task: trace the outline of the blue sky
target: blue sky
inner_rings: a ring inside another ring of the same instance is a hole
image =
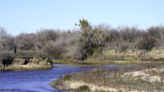
[[[164,0],[0,0],[0,27],[4,27],[7,31],[13,35],[16,35],[23,32],[29,33],[30,32],[35,32],[42,28],[66,29],[72,29],[77,27],[74,24],[78,22],[78,20],[84,18],[88,19],[91,24],[96,25],[102,23],[104,23],[109,24],[113,26],[130,26],[134,25],[139,27],[140,28],[146,28],[152,25],[157,25],[164,24]]]

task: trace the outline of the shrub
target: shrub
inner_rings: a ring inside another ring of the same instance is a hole
[[[157,42],[156,39],[146,34],[147,35],[145,35],[140,39],[139,40],[137,44],[138,49],[149,51],[152,50],[153,46],[154,48]]]
[[[65,52],[64,45],[65,47],[64,43],[55,43],[54,41],[51,41],[47,42],[47,43],[43,49],[43,51],[49,55],[50,56],[52,56],[56,58],[61,58],[63,53]]]
[[[82,86],[81,86],[74,91],[77,92],[90,92],[91,91],[89,87],[90,86],[84,85]]]
[[[66,81],[66,80],[70,80],[71,76],[72,75],[66,75],[66,77],[65,75],[63,79]]]
[[[27,34],[23,33],[21,34],[16,37],[15,38],[16,44],[18,48],[18,49],[23,50],[33,50],[35,46],[36,36],[37,35],[33,33],[29,33]]]
[[[99,51],[100,54],[102,52],[102,48],[104,45],[105,38],[104,37],[104,33],[103,31],[98,29],[99,28],[92,29],[91,25],[89,24],[87,20],[83,19],[84,20],[80,20],[80,26],[82,30],[82,32],[81,37],[79,41],[81,48],[80,46],[81,60],[85,60],[86,59],[90,56],[94,54],[93,53],[96,51]]]
[[[2,59],[8,57],[14,57],[16,55],[11,51],[1,51],[0,54],[0,65],[2,63]]]

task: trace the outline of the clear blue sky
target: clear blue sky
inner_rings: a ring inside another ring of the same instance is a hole
[[[110,24],[114,26],[119,26],[117,25],[123,26],[128,25],[126,26],[136,25],[141,28],[147,28],[148,26],[155,25],[164,24],[164,0],[0,0],[0,26],[5,28],[8,32],[14,35],[16,35],[22,32],[35,32],[39,30],[41,28],[45,28],[66,29],[71,29],[76,28],[74,24],[78,22],[79,19],[84,18],[88,19],[89,20],[91,24],[96,25],[102,23]]]

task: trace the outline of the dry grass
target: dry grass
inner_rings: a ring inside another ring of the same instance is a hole
[[[28,70],[36,70],[45,69],[49,69],[52,67],[50,65],[40,64],[33,64],[21,65],[13,64],[15,65],[11,65],[6,67],[0,67],[0,70],[3,71],[15,71]]]
[[[138,50],[131,51],[133,50],[128,50],[125,52],[118,52],[114,50],[107,49],[103,51],[103,54],[107,60],[114,61],[127,61],[131,62],[138,61],[147,61],[156,62],[158,61],[163,62],[164,60],[164,50],[154,50],[147,52],[148,51]]]
[[[135,91],[142,92],[140,91],[153,92],[160,92],[164,91],[164,82],[160,81],[154,81],[144,80],[138,77],[139,76],[134,77],[130,76],[126,77],[122,77],[125,73],[130,72],[138,71],[142,70],[155,68],[159,69],[163,69],[164,67],[164,65],[160,64],[132,64],[130,65],[118,65],[118,68],[109,69],[103,69],[101,68],[94,70],[86,72],[74,74],[72,75],[68,75],[58,79],[58,80],[53,82],[52,85],[52,86],[56,87],[60,89],[65,89],[65,88],[69,89],[69,88],[66,84],[65,86],[65,82],[74,82],[74,83],[82,81],[82,83],[85,83],[85,85],[90,86],[90,84],[100,87],[106,87],[116,89],[115,92],[122,92],[120,91],[126,92],[131,91]],[[157,76],[157,75],[161,77],[163,81],[164,76],[164,72],[158,73],[158,74],[153,71],[149,71],[150,75],[153,76]],[[152,75],[153,74],[155,75]]]
[[[130,50],[129,50],[125,52],[116,52],[115,50],[107,49],[106,51],[105,49],[101,55],[95,55],[91,56],[87,59],[83,61],[79,61],[74,59],[55,60],[54,59],[54,63],[60,64],[64,64],[79,65],[85,65],[83,66],[90,65],[97,65],[114,64],[142,64],[153,63],[157,63],[164,64],[164,50],[154,50],[147,52],[139,50],[134,51]]]

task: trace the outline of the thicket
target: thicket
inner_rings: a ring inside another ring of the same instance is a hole
[[[42,29],[39,31],[35,33],[22,33],[16,36],[13,36],[8,33],[7,32],[4,28],[0,28],[0,57],[2,58],[4,54],[9,53],[13,55],[22,56],[34,56],[38,57],[43,56],[47,56],[52,57],[58,59],[69,59],[80,60],[84,60],[95,54],[101,55],[103,51],[105,48],[109,48],[114,50],[117,52],[125,52],[128,50],[141,50],[150,51],[153,49],[163,49],[164,47],[164,26],[161,26],[151,27],[145,30],[134,27],[120,27],[114,28],[110,26],[106,25],[101,25],[93,26],[85,19],[83,19],[78,22],[80,23],[75,25],[80,27],[79,28],[78,30],[67,30],[69,31],[64,30],[46,29]]]

